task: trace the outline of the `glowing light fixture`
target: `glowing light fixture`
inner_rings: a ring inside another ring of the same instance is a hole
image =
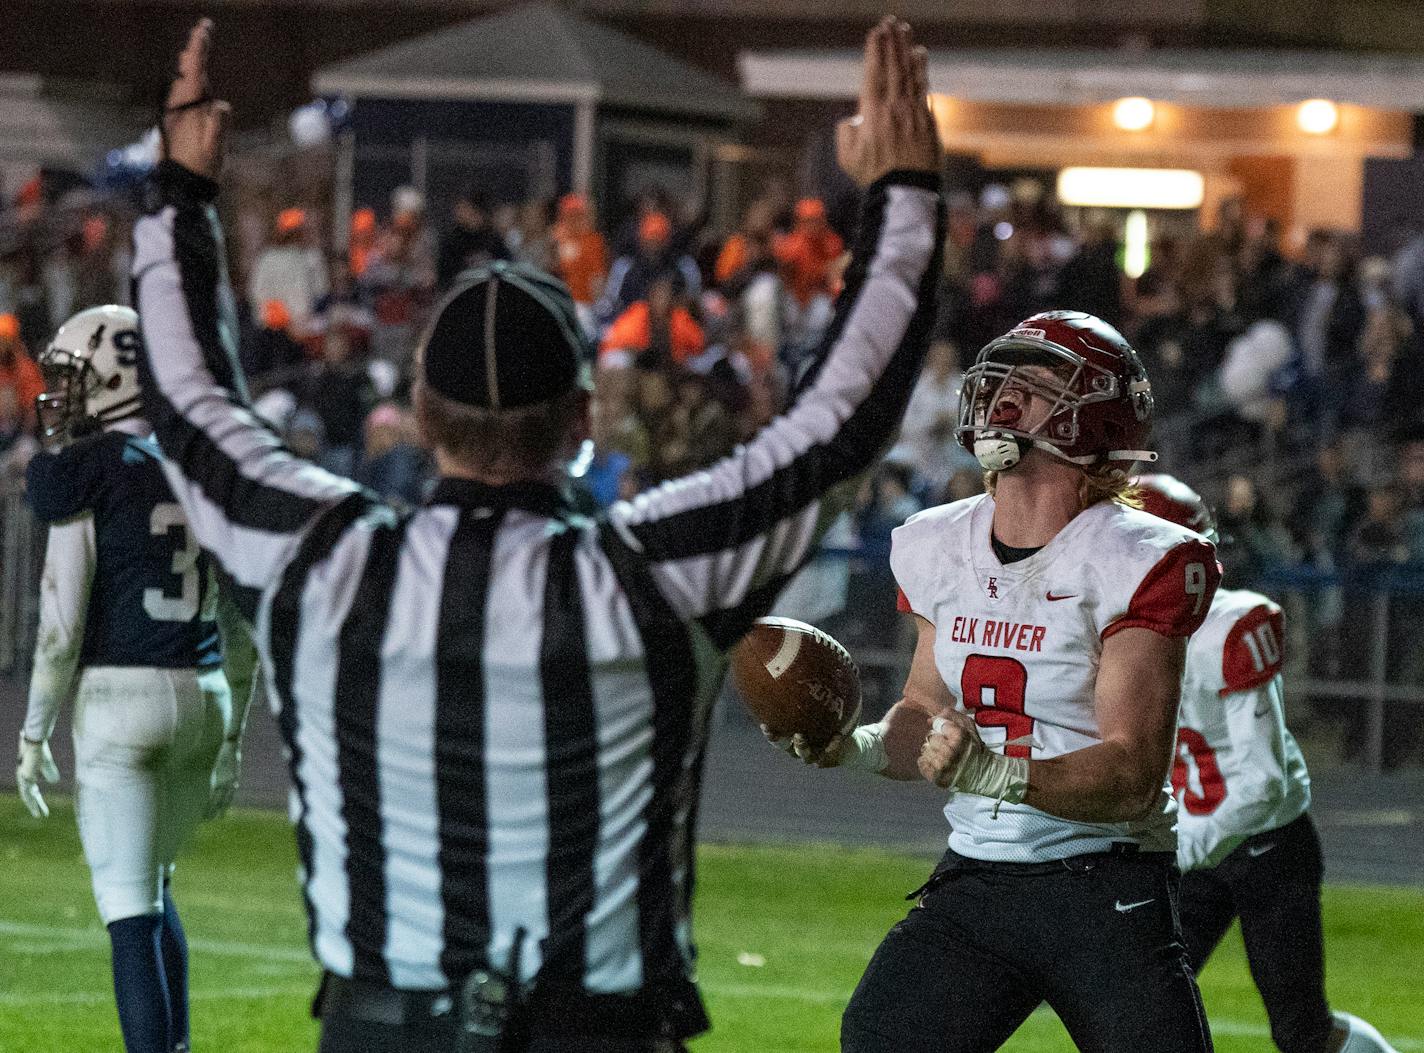
[[[1177,169],[1069,167],[1060,171],[1057,181],[1057,198],[1066,206],[1138,209],[1192,209],[1200,206],[1204,196],[1204,177],[1197,171]]]
[[[1116,126],[1122,130],[1132,132],[1141,131],[1149,127],[1155,119],[1155,105],[1151,100],[1141,97],[1125,97],[1116,101],[1113,106],[1113,119]]]
[[[1140,278],[1147,269],[1150,261],[1148,217],[1144,211],[1138,209],[1130,212],[1126,218],[1123,241],[1123,270],[1127,277],[1134,279]]]
[[[1305,133],[1315,135],[1325,135],[1337,128],[1339,121],[1339,109],[1335,103],[1326,99],[1310,99],[1299,104],[1296,117],[1298,126]]]

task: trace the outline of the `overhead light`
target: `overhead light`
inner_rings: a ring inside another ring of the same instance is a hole
[[[1177,169],[1069,167],[1060,171],[1057,181],[1057,198],[1065,206],[1141,209],[1192,209],[1200,206],[1204,197],[1204,178],[1198,171]]]
[[[1337,127],[1339,120],[1339,108],[1334,102],[1326,99],[1310,99],[1299,104],[1297,111],[1297,124],[1304,133],[1315,135],[1326,135]]]
[[[1122,130],[1132,132],[1141,131],[1149,127],[1155,119],[1155,105],[1151,100],[1141,97],[1127,97],[1117,100],[1113,107],[1113,119],[1116,126]]]
[[[1150,264],[1150,229],[1145,211],[1138,209],[1130,212],[1125,222],[1123,237],[1123,269],[1126,276],[1135,280],[1141,277]]]

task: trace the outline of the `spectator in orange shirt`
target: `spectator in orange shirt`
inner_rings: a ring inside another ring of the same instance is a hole
[[[775,204],[769,199],[763,198],[750,203],[739,229],[726,240],[717,258],[714,268],[714,277],[719,288],[726,292],[729,285],[737,285],[745,283],[748,272],[772,260],[772,241],[774,233]]]
[[[578,318],[587,335],[592,336],[596,326],[594,306],[601,292],[608,268],[607,248],[604,238],[595,228],[587,199],[583,194],[570,193],[561,198],[558,205],[558,214],[553,230],[555,249],[555,266],[559,276],[570,289]]]
[[[610,369],[633,367],[658,370],[673,366],[687,368],[706,348],[704,332],[681,301],[678,280],[676,275],[665,273],[652,280],[646,299],[633,303],[612,322],[600,346],[599,366]]]
[[[14,314],[2,314],[0,318],[0,450],[6,449],[21,436],[34,433],[36,426],[35,398],[46,389],[41,370],[28,353],[21,338],[19,321]]]
[[[830,264],[844,252],[844,242],[827,224],[824,202],[815,198],[804,198],[797,202],[794,211],[795,224],[791,232],[776,239],[774,249],[787,288],[804,308],[819,294],[830,294]]]
[[[348,249],[349,273],[353,279],[359,279],[365,272],[371,255],[376,247],[378,235],[375,211],[367,206],[354,211],[351,217]]]

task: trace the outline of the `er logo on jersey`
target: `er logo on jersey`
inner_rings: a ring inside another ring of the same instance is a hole
[[[986,590],[990,598],[995,599],[999,598],[998,594],[997,579],[993,575],[987,578]]]

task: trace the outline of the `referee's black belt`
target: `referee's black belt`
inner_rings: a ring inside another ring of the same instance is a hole
[[[706,1029],[699,999],[694,1006],[682,1006],[676,998],[670,1006],[664,999],[652,999],[642,992],[630,995],[601,995],[537,987],[523,1007],[531,1034],[536,1037],[592,1035],[604,1038],[648,1039],[662,1037],[677,1039]],[[397,1028],[447,1020],[455,1024],[461,1009],[459,994],[450,990],[402,990],[368,980],[345,978],[326,971],[313,1008],[315,1016],[347,1019]],[[685,1028],[678,1017],[690,1008],[701,1022],[701,1027]]]

